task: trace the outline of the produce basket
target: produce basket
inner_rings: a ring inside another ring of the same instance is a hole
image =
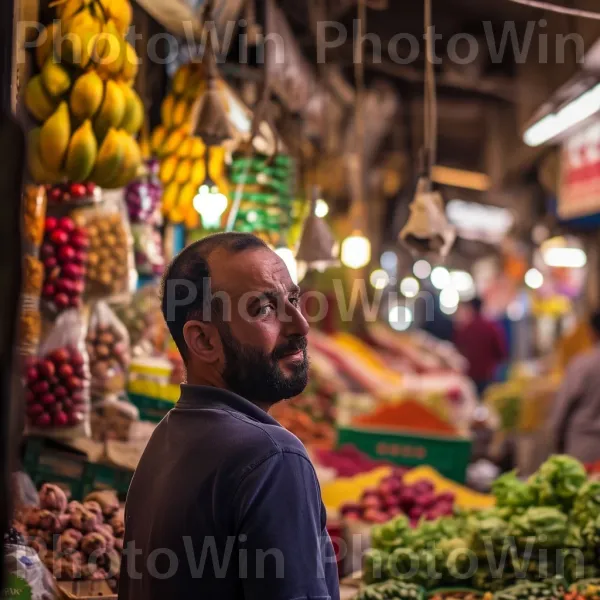
[[[423,465],[430,465],[446,477],[463,484],[466,478],[466,472],[471,453],[471,440],[467,438],[430,435],[416,435],[412,433],[354,426],[355,427],[339,427],[338,432],[338,445],[353,444],[361,451],[370,456],[377,459],[384,459],[397,464],[412,467]]]

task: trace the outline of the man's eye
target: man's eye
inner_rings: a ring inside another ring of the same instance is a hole
[[[292,305],[296,307],[299,306],[300,302],[300,298],[298,297],[291,297],[289,300],[289,301]]]
[[[259,312],[258,314],[262,316],[266,316],[272,313],[275,309],[273,305],[272,304],[268,304],[260,307]]]

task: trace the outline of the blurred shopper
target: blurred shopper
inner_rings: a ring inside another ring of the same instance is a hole
[[[594,345],[592,349],[575,357],[568,366],[551,414],[549,424],[555,451],[569,454],[584,462],[594,462],[600,459],[600,394],[600,310],[592,315],[590,323],[594,338]]]
[[[454,342],[459,351],[469,361],[469,368],[468,373],[475,383],[480,397],[487,387],[493,380],[497,369],[508,356],[506,340],[504,334],[500,328],[482,314],[482,302],[480,298],[476,298],[462,307],[463,318],[455,324]]]

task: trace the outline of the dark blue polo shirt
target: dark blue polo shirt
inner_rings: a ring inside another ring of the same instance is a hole
[[[326,516],[315,471],[301,442],[257,406],[230,392],[210,387],[182,385],[181,399],[157,427],[144,452],[129,489],[126,507],[125,551],[119,585],[119,599],[124,600],[339,600],[337,570],[331,542],[325,528]]]

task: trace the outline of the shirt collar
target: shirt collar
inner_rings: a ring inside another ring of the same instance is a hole
[[[280,424],[261,408],[242,397],[228,390],[209,386],[185,384],[181,384],[181,394],[176,406],[180,408],[193,409],[208,409],[215,408],[237,412],[245,415],[259,422],[272,425],[280,426]]]

